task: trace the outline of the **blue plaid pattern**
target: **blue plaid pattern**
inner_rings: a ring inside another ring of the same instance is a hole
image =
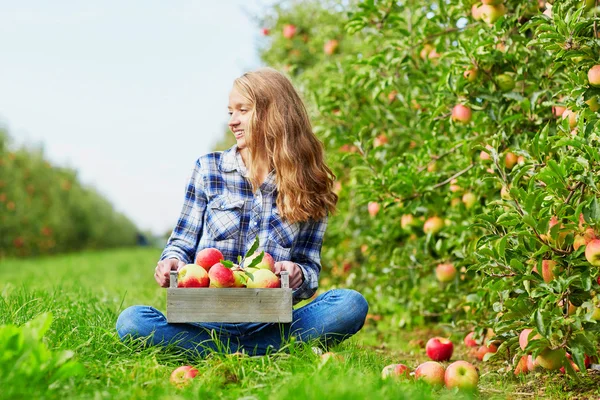
[[[303,284],[293,291],[294,302],[312,297],[318,287],[318,279],[321,268],[320,257],[322,243],[327,224],[327,219],[290,224],[281,217],[276,205],[277,189],[273,170],[268,176],[257,192],[253,193],[242,158],[235,145],[226,151],[209,153],[198,159],[187,187],[184,204],[178,221],[168,241],[160,259],[175,258],[188,263],[194,263],[197,252],[205,248],[212,247],[219,249],[227,260],[237,262],[238,255],[244,256],[258,235],[261,249],[271,254],[276,261],[292,261],[300,267],[305,277]]]

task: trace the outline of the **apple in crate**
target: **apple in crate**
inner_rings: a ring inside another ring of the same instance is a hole
[[[223,255],[218,249],[214,248],[205,248],[197,253],[195,263],[204,268],[208,272],[212,266],[225,259]]]
[[[172,371],[170,378],[170,382],[174,385],[181,388],[185,386],[190,383],[191,379],[195,378],[199,372],[197,369],[191,366],[181,366]]]
[[[277,288],[281,287],[279,278],[271,271],[267,269],[260,269],[251,271],[252,277],[249,277],[246,283],[246,288]]]
[[[233,272],[233,286],[231,287],[246,287],[246,280],[247,278],[245,273],[241,270],[234,269]]]
[[[220,263],[216,263],[209,269],[208,274],[210,281],[210,287],[217,288],[226,288],[234,286],[235,282],[235,278],[232,270],[226,267]]]
[[[264,255],[261,261],[256,265],[251,268],[254,269],[267,269],[275,273],[275,266],[274,268],[275,263],[274,258],[268,253],[264,251]],[[259,256],[262,253],[255,253],[250,256],[246,258],[243,265],[247,268],[255,258]]]
[[[209,276],[206,270],[200,266],[196,264],[187,264],[178,271],[178,277],[177,282],[179,288],[195,288],[208,287],[210,283]]]

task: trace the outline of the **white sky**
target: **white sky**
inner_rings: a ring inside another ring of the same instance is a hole
[[[52,163],[77,169],[84,184],[93,186],[142,229],[160,233],[172,229],[177,219],[183,199],[185,185],[197,158],[210,150],[223,135],[227,117],[227,101],[233,80],[247,70],[260,66],[256,48],[260,40],[265,40],[252,16],[260,14],[272,0],[108,0],[96,1],[36,0],[28,1],[0,0],[0,124],[6,126],[17,144],[42,145]]]

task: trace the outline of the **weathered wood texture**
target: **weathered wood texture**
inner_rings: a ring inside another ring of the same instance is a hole
[[[236,288],[177,288],[177,273],[173,270],[170,276],[171,284],[167,291],[167,319],[169,323],[202,322],[292,322],[292,291],[289,287],[289,277],[287,271],[281,274],[282,288],[260,289]]]

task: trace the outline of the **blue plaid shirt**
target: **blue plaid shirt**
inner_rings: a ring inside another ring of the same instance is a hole
[[[327,218],[290,224],[282,218],[276,205],[277,192],[274,171],[270,172],[265,181],[254,194],[247,176],[247,171],[236,145],[226,151],[209,153],[198,159],[187,187],[184,204],[178,221],[168,241],[160,259],[175,258],[187,263],[193,263],[198,251],[210,247],[218,248],[226,259],[237,263],[238,255],[243,256],[249,249],[258,234],[260,245],[259,251],[263,250],[272,255],[275,261],[291,261],[297,264],[304,274],[304,281],[301,286],[293,291],[294,302],[310,298],[318,287],[318,279],[321,268],[320,257],[323,237],[327,226]]]

